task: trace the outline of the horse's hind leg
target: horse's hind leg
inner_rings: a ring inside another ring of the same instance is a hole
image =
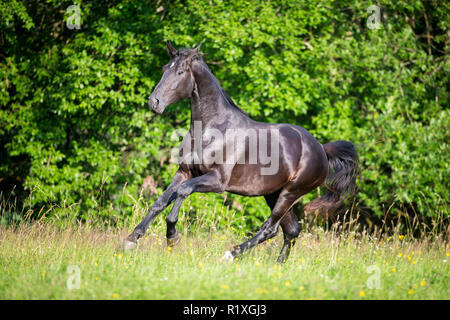
[[[235,257],[239,256],[247,250],[264,241],[276,235],[279,226],[286,213],[288,212],[298,199],[306,193],[298,191],[294,193],[285,189],[280,192],[280,196],[278,198],[270,216],[268,220],[266,220],[260,229],[253,238],[245,242],[240,245],[234,247],[231,253],[232,256]]]
[[[298,221],[292,209],[289,209],[285,214],[281,220],[280,224],[282,228],[284,235],[284,241],[282,249],[278,258],[277,262],[284,263],[288,259],[290,252],[291,247],[295,244],[296,239],[299,234],[301,229]]]
[[[287,212],[286,212],[281,220],[280,225],[282,228],[284,235],[284,241],[283,246],[277,261],[280,263],[284,263],[287,259],[289,255],[291,247],[295,244],[295,241],[299,234],[301,229],[298,221],[291,207]],[[266,202],[272,211],[278,199],[280,192],[276,192],[276,193],[265,196]]]

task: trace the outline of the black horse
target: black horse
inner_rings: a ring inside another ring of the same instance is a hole
[[[345,195],[354,191],[356,186],[355,179],[358,168],[357,154],[353,144],[346,141],[338,141],[322,145],[305,129],[299,126],[287,124],[273,124],[257,122],[248,117],[244,111],[238,107],[221,87],[201,56],[198,48],[177,50],[168,41],[167,46],[171,61],[163,67],[163,76],[148,100],[149,106],[154,112],[161,114],[167,106],[181,99],[189,98],[191,106],[191,128],[181,144],[179,168],[167,190],[157,199],[143,220],[124,241],[124,247],[130,249],[135,247],[138,239],[142,237],[155,217],[174,201],[174,204],[167,218],[167,241],[169,246],[175,245],[180,239],[180,234],[175,228],[182,203],[193,192],[211,192],[220,193],[225,191],[246,196],[264,196],[268,205],[271,209],[271,214],[254,237],[228,251],[225,256],[231,259],[238,257],[245,251],[266,240],[275,236],[280,225],[284,234],[284,243],[277,262],[283,262],[287,260],[291,248],[300,232],[300,225],[291,208],[306,194],[325,183],[327,190],[322,196],[305,206],[305,211],[318,213],[333,212],[341,203]],[[230,144],[229,136],[242,139],[238,143]]]

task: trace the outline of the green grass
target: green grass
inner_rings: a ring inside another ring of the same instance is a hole
[[[280,265],[275,263],[282,240],[281,233],[271,241],[260,245],[240,259],[230,264],[220,261],[224,251],[245,239],[231,231],[227,233],[200,233],[184,235],[180,244],[171,250],[167,248],[162,232],[151,229],[135,251],[127,252],[118,251],[119,243],[127,234],[126,230],[100,230],[87,226],[57,228],[48,223],[36,222],[15,227],[0,227],[0,299],[450,299],[449,266],[449,245],[440,239],[411,240],[406,236],[376,239],[366,234],[347,232],[340,235],[317,228],[308,233],[302,233],[287,263]],[[67,284],[73,274],[69,273],[71,264],[80,270],[80,288],[69,290]],[[379,273],[379,289],[367,287]]]

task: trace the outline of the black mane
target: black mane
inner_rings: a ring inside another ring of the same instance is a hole
[[[248,116],[248,114],[234,102],[227,92],[219,85],[220,89],[226,99],[230,104],[232,106],[245,115]],[[198,60],[200,60],[205,68],[209,71],[214,78],[216,77],[214,75],[207,64],[203,58],[203,54],[199,52],[198,56]],[[181,55],[185,55],[188,53],[189,49],[181,49],[180,54]]]

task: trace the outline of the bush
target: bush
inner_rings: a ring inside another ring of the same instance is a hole
[[[72,2],[46,1],[5,2],[0,0],[6,19],[1,21],[0,110],[1,189],[33,208],[37,217],[42,207],[78,205],[79,209],[73,219],[86,220],[91,218],[121,223],[133,215],[134,199],[149,192],[140,190],[144,179],[150,175],[156,182],[158,195],[169,184],[177,166],[170,161],[170,150],[179,142],[171,136],[174,130],[189,127],[189,104],[186,100],[169,107],[162,116],[153,115],[145,102],[161,76],[161,68],[168,60],[164,41],[170,39],[175,45],[189,47],[201,43],[206,60],[222,85],[239,105],[256,120],[270,122],[286,122],[305,126],[321,143],[341,139],[352,140],[358,146],[362,165],[359,198],[360,205],[378,216],[406,209],[427,217],[448,213],[449,194],[448,140],[449,97],[447,89],[449,72],[448,51],[449,5],[426,1],[379,1],[382,15],[379,29],[368,29],[367,21],[371,15],[364,0],[332,1],[234,1],[230,3],[219,1],[106,1],[79,2],[81,10],[81,30],[66,27],[69,15],[65,10]],[[270,213],[263,199],[251,199],[228,195],[225,204],[247,216],[247,226],[255,229]],[[193,195],[183,206],[184,210],[211,208],[223,204],[225,195]],[[145,198],[151,203],[155,195]]]

